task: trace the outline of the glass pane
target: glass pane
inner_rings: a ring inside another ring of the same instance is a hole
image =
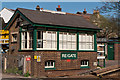
[[[47,40],[51,40],[52,38],[52,36],[50,32],[48,32],[47,35]]]
[[[70,41],[72,40],[72,37],[69,33],[68,35],[68,39],[67,37],[68,41]]]
[[[52,33],[52,40],[56,40],[56,34],[54,33]]]
[[[52,48],[51,41],[48,41],[47,39],[47,48]]]
[[[67,34],[64,34],[63,37],[63,41],[66,41],[67,39]]]
[[[59,48],[62,49],[62,42],[60,40],[59,44]]]
[[[46,32],[44,30],[43,35],[43,40],[46,40]]]
[[[50,66],[50,62],[48,62],[48,66]]]
[[[72,35],[72,41],[76,41],[76,35]]]
[[[56,42],[54,41],[52,41],[52,48],[56,48]]]
[[[67,42],[68,47],[67,45],[68,49],[71,49],[72,45],[71,47],[72,43],[71,42]]]
[[[43,48],[46,48],[46,41],[43,41]]]
[[[79,35],[79,42],[83,41],[82,40],[82,35]]]
[[[62,40],[62,34],[59,34],[59,40]]]
[[[74,41],[72,44],[72,49],[76,49],[76,43]]]
[[[66,41],[64,41],[63,44],[63,49],[66,49],[67,47]]]

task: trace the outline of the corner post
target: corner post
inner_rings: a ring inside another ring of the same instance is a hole
[[[33,35],[33,50],[36,51],[37,45],[37,30],[34,26]]]
[[[19,41],[20,39],[19,46],[20,44],[19,48],[21,51],[21,35],[22,27],[20,27],[19,30],[19,36],[20,34]]]
[[[94,51],[97,52],[97,44],[96,37],[96,33],[94,33]]]
[[[79,33],[77,31],[77,52],[79,49]]]
[[[105,55],[105,43],[104,45],[104,57]],[[104,65],[103,65],[105,68],[105,58],[104,61]]]
[[[59,31],[57,31],[57,50],[59,50]]]

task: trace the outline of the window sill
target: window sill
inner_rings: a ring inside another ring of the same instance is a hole
[[[10,43],[17,43],[17,41],[13,41]]]
[[[43,68],[46,70],[56,70],[56,68]]]
[[[79,68],[91,68],[88,66],[82,66]]]

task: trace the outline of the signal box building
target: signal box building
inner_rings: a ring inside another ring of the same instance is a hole
[[[22,8],[18,8],[5,28],[9,30],[9,52],[7,56],[7,60],[8,66],[7,68],[11,68],[18,67],[23,70],[23,74],[28,72],[35,77],[46,76],[50,77],[64,75],[68,75],[72,74],[76,71],[80,72],[81,71],[85,70],[94,69],[97,67],[97,51],[96,34],[99,29],[100,31],[100,29],[91,23],[86,20],[81,16],[62,14],[62,12],[56,13],[55,13],[40,11],[39,9],[35,10],[24,9]]]

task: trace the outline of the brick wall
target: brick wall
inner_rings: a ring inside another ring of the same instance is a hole
[[[120,58],[120,44],[116,43],[114,45],[114,56],[115,60],[119,60]]]
[[[80,61],[83,60],[89,60],[89,65],[91,70],[92,69],[96,68],[96,66],[93,66],[93,62],[96,62],[97,61],[96,57],[97,59],[97,53],[95,52],[78,52],[77,55],[78,53],[78,58],[70,61],[70,62],[65,61],[67,60],[61,60],[61,52],[51,51],[36,51],[34,54],[34,55],[41,56],[41,62],[36,62],[38,61],[34,60],[34,72],[33,70],[34,74],[32,75],[37,76],[45,76],[56,75],[53,73],[64,73],[62,74],[56,74],[59,75],[63,75],[65,73],[66,75],[73,71],[73,70],[77,71],[76,70],[80,71],[81,70],[86,70],[86,69],[80,69],[81,63]],[[45,61],[48,60],[55,60],[55,68],[57,69],[53,70],[46,70],[44,69],[45,65]],[[88,70],[90,69],[87,69],[87,71]]]

